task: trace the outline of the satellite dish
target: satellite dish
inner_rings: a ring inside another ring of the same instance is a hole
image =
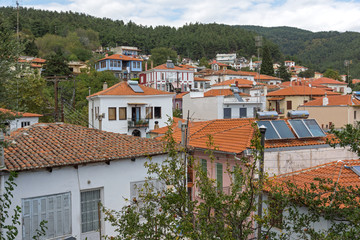
[[[346,93],[348,94],[352,93],[352,89],[349,87],[346,88]]]

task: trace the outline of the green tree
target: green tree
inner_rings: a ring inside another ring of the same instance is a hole
[[[187,155],[186,151],[178,146],[172,137],[172,128],[170,127],[165,137],[166,143],[165,151],[168,152],[168,158],[161,164],[150,162],[145,165],[148,169],[149,179],[139,190],[139,198],[128,199],[129,205],[124,207],[121,211],[117,212],[105,208],[106,220],[110,221],[118,233],[117,239],[247,239],[253,232],[253,222],[248,219],[256,208],[256,197],[259,192],[259,188],[254,180],[254,176],[257,172],[256,164],[260,156],[258,151],[254,151],[254,158],[252,162],[245,158],[240,160],[234,168],[227,167],[226,171],[233,180],[228,193],[224,193],[223,189],[219,187],[214,179],[210,178],[199,164],[195,164],[194,160]],[[188,166],[182,156],[186,156],[187,161],[197,174],[195,183],[198,193],[198,197],[190,200],[184,178]],[[213,163],[215,161],[212,137],[210,135],[207,154]],[[167,186],[159,190],[154,188],[154,179]],[[261,149],[258,139],[259,136],[257,132],[253,145],[254,149]]]
[[[174,64],[176,64],[177,60],[177,52],[169,48],[161,47],[159,48],[155,48],[151,50],[151,55],[150,60],[153,61],[154,66],[157,66],[166,63],[166,62],[168,59],[173,61]]]
[[[207,68],[209,68],[210,67],[209,62],[205,57],[202,57],[199,61],[199,66],[203,66]]]
[[[261,66],[260,73],[263,74],[271,76],[274,76],[274,72],[272,59],[271,54],[269,47],[265,45],[263,49],[263,56]]]
[[[341,77],[338,71],[332,69],[328,69],[324,72],[323,76],[329,78],[331,78],[337,80],[341,80]]]
[[[312,69],[309,69],[303,72],[301,72],[297,75],[300,77],[307,78],[313,78],[315,73],[316,72]]]
[[[48,58],[47,56],[47,60],[43,74],[45,76],[67,76],[70,74],[70,70],[67,64],[66,58],[61,50],[57,50],[56,53],[50,54]]]
[[[285,81],[290,81],[291,75],[288,71],[287,67],[285,66],[283,61],[282,61],[280,66],[277,71],[277,73],[278,77],[284,80]]]

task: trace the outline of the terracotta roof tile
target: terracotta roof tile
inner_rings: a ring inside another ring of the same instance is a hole
[[[100,162],[135,157],[141,157],[150,155],[163,154],[163,143],[156,140],[137,137],[102,131],[69,124],[60,124],[52,123],[50,124],[36,124],[29,127],[20,129],[12,133],[10,137],[6,137],[5,140],[11,143],[9,147],[5,148],[4,154],[5,156],[5,164],[8,170],[13,171],[17,171],[69,165],[73,165],[96,162]]]
[[[104,60],[110,59],[112,60],[116,60],[133,61],[143,61],[143,59],[133,57],[119,54],[113,54],[113,55],[103,58],[97,61],[98,62]]]
[[[41,117],[44,115],[40,114],[31,113],[23,112],[17,112],[10,110],[2,108],[0,108],[0,112],[7,114],[11,114],[12,116],[23,117]]]
[[[153,68],[154,69],[169,70],[176,70],[189,71],[193,71],[192,69],[184,68],[178,66],[174,66],[174,68],[168,68],[166,64],[167,63],[160,65]]]
[[[180,93],[176,95],[175,99],[182,99],[184,95],[188,94],[190,92],[182,92],[184,93]]]
[[[45,63],[46,61],[46,59],[36,58],[35,57],[32,61],[32,62],[39,63]]]
[[[170,94],[174,95],[174,93],[158,90],[153,88],[144,86],[139,84],[139,87],[145,92],[141,93],[138,93],[133,91],[128,85],[126,81],[124,81],[116,84],[104,90],[88,96],[88,98],[90,97],[102,95],[170,95]]]
[[[312,84],[330,84],[343,85],[347,85],[347,83],[339,81],[334,79],[323,77],[315,79],[312,82]]]
[[[274,184],[281,184],[290,181],[297,185],[298,187],[302,188],[316,182],[314,179],[316,178],[323,179],[330,179],[337,183],[341,186],[345,187],[356,186],[360,186],[360,180],[358,175],[352,170],[347,167],[354,166],[360,166],[360,160],[343,160],[341,161],[336,161],[308,168],[293,172],[280,175],[270,178]]]
[[[211,85],[213,86],[224,86],[232,84],[236,84],[236,81],[239,85],[243,85],[250,86],[250,87],[253,85],[253,81],[244,79],[232,79],[219,83]],[[238,86],[240,87],[242,86]]]
[[[203,78],[198,77],[194,77],[194,81],[207,81],[205,82],[211,81],[211,80]]]
[[[321,89],[308,87],[309,86],[292,86],[290,87],[284,88],[279,90],[268,93],[267,96],[306,96],[311,95],[316,96],[316,95],[320,96],[324,96],[326,92],[329,95],[340,95],[340,93],[328,92],[325,91]]]
[[[221,96],[229,96],[233,95],[233,91],[230,89],[212,89],[204,93],[204,97],[208,97]],[[247,94],[243,93],[239,93],[240,96],[250,96]]]
[[[334,96],[327,96],[328,100],[328,102],[327,106],[347,106],[360,105],[360,101],[356,98],[353,98],[352,95],[336,95]],[[314,100],[308,102],[303,105],[305,106],[323,106],[323,98],[325,97],[319,97]]]

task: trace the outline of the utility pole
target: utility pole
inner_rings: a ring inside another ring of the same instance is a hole
[[[17,39],[19,43],[19,4],[18,0],[16,1],[17,9]]]
[[[259,62],[257,71],[258,73],[258,83],[260,80],[260,65],[261,67],[260,60],[260,49],[262,46],[262,36],[255,36],[255,45],[257,48],[257,54],[258,62]]]
[[[58,83],[61,81],[68,81],[68,76],[58,76],[54,75],[56,76],[45,77],[47,81],[55,82],[54,83],[54,98],[55,102],[54,117],[54,121],[57,122],[59,121],[58,96]]]
[[[261,220],[262,216],[263,200],[262,195],[263,185],[264,165],[264,159],[265,143],[265,139],[266,127],[263,125],[262,124],[259,128],[261,135],[261,154],[259,164],[259,181],[258,179],[259,185],[259,189],[258,208],[258,216]],[[261,239],[261,230],[262,226],[261,223],[259,223],[258,228],[257,239]]]

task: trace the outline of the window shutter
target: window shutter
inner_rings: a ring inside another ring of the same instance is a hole
[[[48,196],[48,204],[47,202],[48,207],[47,212],[48,212],[47,225],[47,237],[55,237],[55,214],[54,212],[55,198],[54,196],[50,196],[49,198]]]
[[[247,108],[240,108],[240,118],[246,118],[247,116]]]
[[[217,163],[216,166],[216,172],[217,170],[216,174],[217,178],[216,177],[217,181],[217,184],[218,190],[222,190],[223,184],[223,167],[221,163]]]
[[[205,159],[201,159],[201,167],[204,173],[207,173],[207,160]]]
[[[30,200],[28,200],[23,202],[23,208],[22,206],[23,212],[23,239],[28,240],[28,239],[30,240],[32,236],[31,235],[31,223],[30,204]]]

